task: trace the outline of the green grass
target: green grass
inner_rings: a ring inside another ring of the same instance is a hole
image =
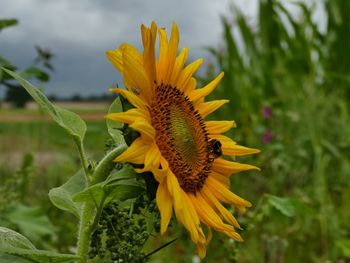
[[[38,150],[52,152],[72,153],[75,154],[75,146],[71,144],[71,140],[64,130],[56,124],[52,122],[23,122],[25,123],[17,122],[11,122],[9,123],[0,123],[0,147],[1,151],[20,152],[24,153],[27,151],[36,151]],[[104,150],[104,146],[108,136],[104,120],[99,122],[89,122],[85,139],[86,150],[93,155],[101,156]]]

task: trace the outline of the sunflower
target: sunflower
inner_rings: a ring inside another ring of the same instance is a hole
[[[231,204],[241,212],[250,207],[251,203],[233,193],[229,189],[229,176],[238,172],[258,168],[254,166],[227,160],[222,157],[224,155],[232,157],[256,153],[259,151],[237,145],[233,140],[221,134],[236,126],[234,121],[205,121],[205,117],[229,101],[227,100],[217,100],[205,102],[204,97],[211,93],[225,74],[221,73],[205,87],[197,89],[196,80],[193,76],[203,62],[201,58],[186,66],[185,65],[188,54],[188,48],[183,48],[178,55],[179,33],[177,26],[174,22],[169,42],[164,28],[157,29],[157,25],[153,22],[150,27],[141,26],[142,41],[144,49],[143,54],[129,44],[121,44],[118,49],[106,52],[108,59],[122,75],[126,89],[115,88],[111,89],[127,99],[135,107],[125,112],[108,114],[106,118],[115,121],[125,123],[140,134],[132,143],[126,151],[116,158],[115,162],[126,162],[144,165],[137,172],[151,171],[159,183],[156,195],[156,200],[161,216],[161,235],[167,230],[173,211],[178,221],[184,225],[197,247],[198,253],[201,258],[205,257],[206,247],[212,236],[212,229],[219,231],[237,241],[242,241],[241,237],[236,231],[240,226],[234,216],[226,209],[222,203]],[[159,36],[159,56],[156,60],[156,41],[157,31]],[[202,227],[201,223],[206,226],[205,233]]]

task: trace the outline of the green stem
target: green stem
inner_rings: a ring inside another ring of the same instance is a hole
[[[101,213],[103,205],[97,207],[97,211],[95,211],[95,204],[88,203],[84,203],[81,216],[78,235],[77,254],[80,258],[78,261],[80,263],[86,263],[88,256],[88,251],[90,243],[91,234],[99,220]],[[112,161],[123,152],[128,146],[124,144],[114,149],[108,153],[104,157],[99,163],[96,167],[92,176],[92,179],[88,186],[91,186],[100,182],[104,180],[109,174],[113,167]],[[85,156],[84,152],[82,151],[80,156]],[[82,157],[82,162],[84,162],[83,159]]]
[[[87,158],[85,153],[84,146],[81,140],[79,139],[75,139],[76,144],[78,148],[79,153],[81,162],[85,173],[86,178],[88,182],[90,181],[89,174],[90,176],[90,171],[89,171]]]
[[[95,231],[96,228],[98,224],[99,220],[100,217],[102,212],[104,203],[106,198],[106,196],[105,194],[101,201],[98,207],[97,206],[96,214],[94,220],[91,225],[90,228],[91,228],[91,232]]]
[[[81,263],[86,263],[87,261],[88,253],[90,242],[91,231],[90,227],[91,221],[91,213],[92,215],[95,206],[89,203],[85,203],[82,210],[81,218],[79,228],[78,238],[77,255],[81,258],[77,261]]]
[[[96,167],[93,175],[91,185],[93,185],[102,181],[107,177],[114,166],[113,160],[123,152],[127,149],[127,145],[123,144],[112,150],[106,154]]]

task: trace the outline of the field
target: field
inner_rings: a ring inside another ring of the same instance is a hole
[[[48,160],[50,164],[57,158],[62,157],[75,151],[72,147],[68,137],[64,136],[64,131],[58,125],[54,123],[48,115],[38,109],[37,105],[32,103],[25,109],[5,109],[0,111],[0,120],[1,126],[0,130],[1,138],[1,151],[8,153],[1,160],[3,164],[7,163],[17,167],[23,154],[34,151],[38,152],[37,157],[39,162],[47,163]],[[78,114],[86,121],[90,123],[87,133],[87,143],[86,147],[91,154],[103,154],[103,147],[104,143],[107,139],[108,135],[104,128],[105,124],[104,116],[108,107],[108,103],[75,103],[74,105],[67,103],[57,103],[61,106],[74,111]]]
[[[211,57],[204,73],[197,77],[199,88],[211,81],[221,70],[225,72],[224,78],[208,99],[227,99],[231,101],[209,116],[209,120],[235,120],[238,127],[227,132],[228,136],[241,145],[262,150],[259,154],[234,157],[235,161],[258,166],[262,171],[246,171],[229,177],[231,190],[254,204],[242,215],[229,206],[229,211],[235,214],[243,230],[239,231],[245,242],[236,242],[215,231],[208,247],[206,257],[201,262],[187,231],[174,217],[167,232],[163,237],[159,233],[160,225],[159,212],[153,196],[158,185],[149,173],[144,174],[141,187],[139,175],[128,169],[130,193],[120,186],[120,195],[107,201],[118,200],[103,208],[104,198],[99,208],[94,198],[97,214],[102,217],[96,224],[89,253],[96,263],[112,254],[130,259],[122,262],[184,262],[291,263],[328,262],[341,263],[350,262],[350,68],[350,2],[340,0],[324,1],[324,10],[327,15],[327,26],[322,31],[313,19],[314,7],[301,3],[294,3],[299,15],[292,14],[280,1],[259,1],[258,27],[238,10],[232,7],[232,16],[222,18],[223,33],[221,46],[208,48]],[[78,220],[71,214],[58,210],[49,200],[48,193],[52,188],[62,185],[71,177],[78,178],[82,163],[86,162],[85,174],[99,166],[98,160],[115,149],[121,134],[108,131],[104,117],[110,107],[109,103],[91,103],[73,102],[56,104],[78,114],[88,124],[84,141],[87,160],[81,157],[81,125],[72,121],[61,124],[70,126],[65,130],[54,122],[50,116],[31,102],[27,108],[15,110],[2,106],[0,113],[0,225],[14,229],[29,238],[37,248],[75,254]],[[126,144],[140,135],[130,129],[122,129]],[[98,190],[90,190],[76,198],[87,202]],[[131,106],[125,101],[113,103],[114,112]],[[107,185],[119,180],[112,177],[102,181]],[[108,169],[120,171],[120,166],[108,164]],[[105,226],[109,220],[115,222],[112,227]],[[76,137],[67,135],[67,130],[74,133]]]

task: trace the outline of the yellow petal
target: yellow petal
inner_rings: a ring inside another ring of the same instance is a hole
[[[224,135],[218,134],[209,134],[209,138],[212,139],[216,139],[220,141],[223,147],[223,145],[228,145],[230,145],[228,146],[234,145],[237,143],[230,138]]]
[[[183,191],[178,182],[177,179],[174,174],[170,171],[167,177],[167,183],[169,191],[169,192],[173,198],[174,202],[174,208],[178,211],[180,211],[182,209],[183,205],[183,201],[181,191]]]
[[[238,233],[237,233],[232,225],[230,225],[223,223],[221,219],[202,196],[200,192],[196,194],[197,202],[193,201],[200,217],[203,222],[209,226],[207,227],[211,227],[218,231],[222,232],[232,238],[238,241],[242,241],[242,239]]]
[[[208,235],[206,245],[208,245],[210,241],[211,241],[213,236],[211,227],[207,227],[208,229]]]
[[[205,97],[211,93],[217,86],[221,80],[224,75],[224,72],[221,72],[217,77],[204,87],[200,89],[196,89],[191,92],[188,96],[189,96],[190,100],[194,102],[200,99]]]
[[[202,189],[203,196],[208,202],[212,203],[215,208],[216,206],[216,208],[227,222],[233,225],[234,227],[241,228],[239,224],[235,218],[233,216],[218,200],[211,192],[207,186],[205,184]]]
[[[212,170],[219,173],[227,175],[240,172],[240,171],[253,170],[251,169],[260,170],[258,167],[251,165],[238,163],[236,162],[228,161],[222,158],[219,158],[215,159],[212,165]]]
[[[172,75],[175,62],[177,54],[179,41],[179,31],[177,26],[175,22],[174,22],[172,26],[172,31],[169,43],[168,50],[168,59],[167,64],[168,62],[168,67],[165,80],[169,83],[170,79]]]
[[[143,59],[138,51],[134,48],[130,46],[126,46],[122,51],[123,59],[124,74],[128,76],[132,81],[141,94],[142,94],[149,102],[152,94],[152,89],[150,88],[148,78],[145,71],[143,67]]]
[[[179,185],[177,179],[174,174],[170,172],[167,177],[167,185],[169,192],[173,199],[174,209],[176,217],[184,226],[189,232],[194,243],[205,243],[205,236],[200,226],[200,222],[196,212],[191,202],[188,197],[187,193],[185,193]]]
[[[210,227],[222,232],[225,231],[232,231],[233,227],[229,225],[223,223],[221,219],[217,214],[204,199],[201,195],[201,193],[197,191],[196,196],[192,195],[188,195],[192,201],[201,221]]]
[[[168,42],[166,33],[164,29],[160,29],[158,30],[159,38],[159,56],[157,64],[157,80],[158,84],[165,83],[166,83],[166,78],[168,66],[167,64],[168,60]]]
[[[191,78],[188,82],[186,86],[185,85],[183,90],[185,94],[187,94],[193,90],[196,89],[197,83],[196,79],[193,77],[191,77]]]
[[[124,112],[112,113],[105,115],[105,119],[106,118],[113,121],[125,123],[129,124],[133,122],[138,118],[143,118],[149,120],[150,120],[150,116],[149,116],[148,112],[138,109],[134,108]]]
[[[160,47],[160,53],[157,65],[157,76],[158,84],[164,83],[165,84],[170,83],[170,79],[172,75],[173,70],[176,58],[179,40],[179,32],[176,23],[173,23],[171,36],[170,38],[170,42],[168,43],[167,37],[166,33],[164,29],[159,29]]]
[[[126,49],[128,53],[131,53],[133,58],[137,63],[142,65],[142,55],[136,48],[131,45],[127,43],[124,43],[120,45],[119,48],[121,51],[123,56],[123,54]]]
[[[184,201],[181,209],[177,209],[175,206],[175,213],[177,218],[185,227],[189,232],[192,240],[194,243],[198,243],[200,239],[199,231],[199,219],[196,225],[194,218],[190,212],[188,207],[192,205],[191,201],[187,200],[186,199],[187,195],[181,188],[181,193],[183,200]],[[197,212],[193,212],[196,213],[193,215],[197,216]]]
[[[207,121],[205,122],[206,128],[209,134],[220,134],[226,132],[232,128],[236,127],[236,123],[233,121]]]
[[[137,118],[133,123],[128,126],[130,127],[137,131],[141,134],[141,136],[146,142],[153,143],[155,139],[155,135],[156,133],[154,128],[146,119],[142,118]]]
[[[161,168],[157,169],[153,169],[152,172],[156,180],[160,183],[161,183],[166,176],[167,176],[170,171],[169,170],[169,165],[166,159],[162,156],[160,158],[160,164]]]
[[[197,107],[197,109],[203,118],[204,118],[211,113],[215,111],[219,108],[225,104],[229,102],[229,100],[215,100],[210,102],[200,103]]]
[[[147,106],[147,105],[143,100],[133,93],[129,91],[123,89],[117,88],[113,88],[109,90],[112,92],[115,92],[121,95],[127,99],[131,104],[138,108],[143,110],[148,111]]]
[[[231,145],[222,145],[222,151],[224,155],[233,156],[242,156],[251,154],[255,154],[260,152],[260,150],[250,148],[235,144]]]
[[[173,73],[171,75],[169,83],[170,81],[170,83],[175,85],[176,83],[176,81],[179,75],[180,74],[185,63],[188,55],[188,50],[187,48],[183,48],[180,53],[178,57],[176,59],[175,64],[173,69]]]
[[[182,70],[175,84],[175,86],[179,89],[183,91],[184,89],[187,85],[193,75],[199,68],[203,62],[205,60],[201,59],[199,59],[186,66],[183,71]]]
[[[142,164],[144,163],[145,155],[149,148],[149,145],[145,144],[144,142],[141,138],[137,138],[125,151],[114,160],[116,162],[128,162],[138,164]]]
[[[147,153],[146,153],[144,165],[145,167],[144,166],[145,171],[150,171],[154,169],[158,169],[160,164],[160,160],[161,154],[158,147],[156,143],[153,143],[150,147]]]
[[[240,242],[244,241],[240,235],[236,232],[235,231],[232,231],[228,232],[224,232],[224,234],[225,234],[234,240]]]
[[[123,66],[122,53],[120,49],[114,49],[116,50],[112,50],[106,51],[106,55],[108,59],[117,70],[121,73],[123,72]]]
[[[206,244],[198,243],[197,244],[197,250],[198,254],[201,259],[205,258],[206,254]]]
[[[134,48],[129,44],[125,43],[124,43],[120,45],[118,49],[109,51],[106,52],[108,58],[112,64],[116,67],[118,71],[122,73],[123,79],[123,81],[128,90],[133,90],[131,89],[137,87],[137,85],[134,81],[130,73],[125,71],[125,63],[123,60],[123,51],[127,48],[131,49],[135,55],[136,59],[140,61],[141,59],[141,54]]]
[[[251,207],[251,203],[238,196],[233,193],[225,186],[219,182],[214,179],[214,178],[209,176],[206,181],[206,185],[214,196],[221,201],[228,203],[230,203],[238,207]]]
[[[229,177],[213,171],[210,174],[210,176],[212,176],[218,181],[227,186],[231,185],[230,184],[230,180]]]
[[[188,209],[196,225],[199,225],[200,223],[200,221],[195,209],[189,197],[190,194],[183,192],[184,197],[184,201],[189,204],[188,207]]]
[[[154,21],[153,23],[152,21],[151,28],[146,28],[143,24],[141,27],[142,39],[144,48],[143,59],[143,64],[148,77],[149,82],[149,86],[152,87],[154,83],[157,79],[156,74],[156,70],[155,49],[155,44],[156,38],[157,26]]]
[[[156,199],[157,205],[159,209],[161,217],[161,234],[164,234],[166,231],[172,215],[173,202],[170,194],[167,188],[167,184],[166,180],[162,180],[164,181],[159,184],[156,195]]]

